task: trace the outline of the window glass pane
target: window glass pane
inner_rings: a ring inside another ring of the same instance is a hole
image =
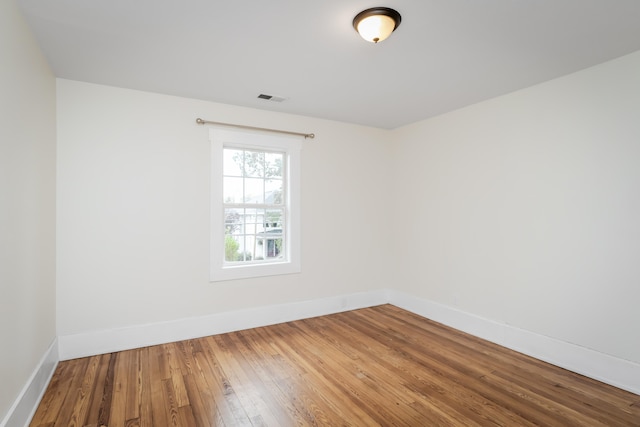
[[[280,179],[269,179],[265,181],[265,203],[278,205],[283,203],[283,181]]]
[[[255,235],[257,232],[262,231],[262,226],[264,215],[264,210],[260,209],[246,209],[245,213],[244,224],[244,233],[248,235]]]
[[[244,210],[242,209],[225,209],[225,235],[235,235],[242,234],[244,226],[243,224]]]
[[[258,178],[245,178],[245,192],[244,203],[252,204],[257,203],[264,204],[264,179]]]
[[[228,176],[243,176],[242,168],[244,161],[243,154],[243,150],[229,149],[223,149],[223,175]]]
[[[240,251],[241,246],[243,246],[244,240],[243,236],[232,236],[227,234],[225,237],[225,262],[234,262],[241,261],[242,255]]]
[[[264,224],[264,232],[259,235],[261,239],[263,253],[262,254],[265,260],[281,258],[284,256],[283,237],[283,231],[285,227],[284,220],[284,209],[269,209],[265,211]]]
[[[224,203],[242,203],[244,199],[243,194],[243,178],[224,177],[223,180],[223,197]]]
[[[268,231],[275,229],[282,229],[283,225],[283,219],[284,213],[282,209],[270,209],[265,211],[264,224],[265,230]]]
[[[256,243],[255,235],[247,235],[246,237],[245,235],[246,244],[245,251],[244,249],[243,256],[243,260],[246,261],[251,261],[256,259],[255,253],[256,251]]]
[[[265,153],[265,177],[283,177],[283,163],[284,157],[283,153]]]
[[[266,244],[265,259],[274,258],[278,258],[282,257],[282,238],[276,239],[267,239]]]
[[[264,171],[265,153],[263,152],[245,151],[245,176],[252,177],[264,177]]]

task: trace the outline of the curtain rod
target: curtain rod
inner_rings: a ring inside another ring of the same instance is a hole
[[[264,131],[292,135],[303,136],[306,140],[307,138],[311,139],[315,138],[315,134],[311,133],[304,133],[288,131],[257,127],[227,123],[219,122],[204,120],[200,118],[196,118],[196,123],[202,125],[208,124],[226,126],[240,128],[244,129]]]

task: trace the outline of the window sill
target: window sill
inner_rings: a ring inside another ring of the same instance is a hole
[[[292,274],[300,273],[301,269],[299,263],[287,262],[280,263],[276,263],[249,265],[224,267],[222,267],[211,271],[210,281],[213,282],[254,278],[266,276],[270,276]]]

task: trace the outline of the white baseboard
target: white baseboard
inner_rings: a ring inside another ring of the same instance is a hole
[[[58,352],[58,344],[57,339],[54,339],[42,358],[39,363],[8,412],[4,419],[0,421],[0,427],[27,427],[32,419],[59,361]]]
[[[299,302],[234,311],[172,321],[70,335],[58,336],[60,360],[66,360],[159,344],[264,326],[384,304],[388,301],[387,290],[381,290]]]
[[[388,302],[398,307],[478,337],[495,343],[543,361],[640,395],[640,364],[612,356],[590,349],[524,330],[467,313],[454,308],[389,289],[388,294],[389,298]]]
[[[140,325],[124,328],[98,331],[58,337],[60,360],[65,360],[223,333],[302,319],[389,303],[435,321],[552,364],[640,395],[640,364],[618,358],[583,347],[493,321],[424,299],[419,298],[393,290],[380,290],[314,300],[255,308],[159,323]]]

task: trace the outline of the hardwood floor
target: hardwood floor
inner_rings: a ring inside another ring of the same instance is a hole
[[[156,426],[340,426],[344,425],[451,426],[499,425],[510,426],[640,426],[640,396],[592,380],[473,337],[389,305],[370,308],[243,331],[61,362],[32,422],[31,426]]]

